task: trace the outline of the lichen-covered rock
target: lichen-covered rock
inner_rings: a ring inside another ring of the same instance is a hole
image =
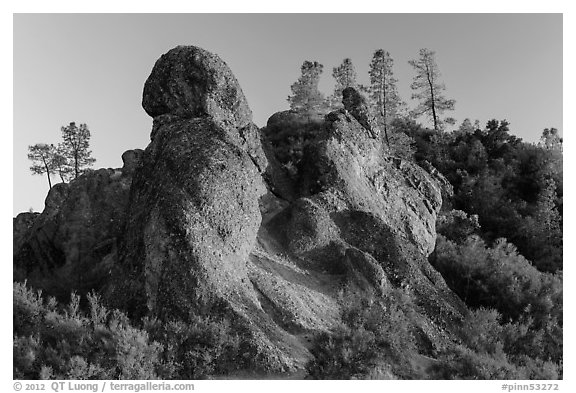
[[[132,177],[129,168],[125,170],[117,169],[102,169],[90,171],[67,184],[63,183],[57,184],[51,189],[46,199],[44,211],[35,217],[29,229],[18,236],[20,239],[17,244],[15,235],[14,263],[14,279],[19,280],[27,279],[30,285],[44,290],[49,294],[66,297],[72,290],[81,293],[102,287],[109,277],[110,269],[114,263],[118,237],[122,235],[126,209]],[[131,156],[132,160],[128,167],[136,165],[137,158],[127,151],[123,156]]]
[[[124,176],[132,175],[134,171],[140,163],[143,152],[143,150],[139,149],[135,149],[133,150],[128,150],[122,154],[122,159],[123,163],[122,172]]]
[[[168,114],[175,115],[182,118],[194,118],[207,116],[220,125],[226,124],[236,128],[246,127],[252,120],[252,114],[244,95],[238,84],[236,79],[224,61],[217,56],[203,49],[192,46],[178,46],[165,54],[156,62],[151,74],[145,83],[142,103],[145,110],[152,117]]]
[[[338,111],[328,114],[325,127],[305,152],[305,169],[299,181],[301,198],[292,203],[288,223],[287,246],[298,259],[307,260],[310,269],[327,272],[336,277],[344,277],[344,282],[364,290],[382,294],[391,288],[399,288],[409,293],[416,302],[420,316],[415,323],[418,329],[428,334],[427,340],[440,346],[452,337],[445,330],[446,321],[458,321],[464,310],[462,302],[449,290],[439,274],[429,264],[426,257],[433,251],[436,235],[435,228],[436,216],[442,204],[442,184],[416,164],[387,155],[380,141],[373,139],[355,117],[345,111]]]
[[[305,171],[300,182],[302,195],[316,195],[315,199],[336,211],[351,210],[369,212],[385,222],[407,243],[414,245],[426,257],[432,252],[435,242],[435,220],[442,203],[440,185],[421,168],[413,163],[388,156],[383,149],[381,142],[368,136],[365,129],[355,119],[342,112],[332,112],[328,117],[326,131],[322,133],[306,153]]]
[[[24,212],[17,215],[13,220],[13,254],[17,253],[20,248],[25,236],[30,229],[33,225],[36,219],[41,213],[35,212]]]
[[[108,294],[108,299],[120,302],[119,306],[137,314],[152,314],[162,319],[180,318],[186,320],[192,312],[226,316],[242,332],[247,346],[254,355],[250,360],[267,369],[279,371],[293,369],[297,363],[302,368],[309,355],[304,347],[280,325],[271,313],[271,301],[266,293],[273,289],[284,288],[283,316],[296,318],[294,326],[316,326],[319,318],[287,311],[293,299],[289,295],[301,287],[285,283],[280,285],[281,278],[276,276],[277,286],[271,278],[273,274],[258,266],[251,253],[257,246],[257,237],[262,221],[261,208],[273,211],[284,204],[267,191],[262,175],[268,170],[268,162],[260,140],[260,131],[251,121],[251,115],[241,91],[231,72],[218,57],[196,47],[178,47],[165,55],[158,61],[145,85],[143,106],[154,119],[151,141],[134,175],[125,234],[120,253],[120,263],[114,275],[118,278]]]
[[[372,115],[365,100],[359,92],[352,87],[348,87],[342,90],[342,102],[345,110],[349,112],[364,128],[369,133],[372,138],[376,138],[379,136],[380,132],[375,119]]]
[[[141,296],[145,296],[148,308],[158,315],[173,313],[183,315],[200,304],[229,293],[249,284],[241,280],[246,277],[246,260],[250,251],[254,246],[261,219],[258,200],[266,191],[257,167],[246,152],[229,137],[229,132],[207,118],[181,119],[174,118],[162,125],[144,154],[142,164],[136,171],[132,188],[128,222],[122,256],[123,268],[133,268],[141,277],[143,286]]]

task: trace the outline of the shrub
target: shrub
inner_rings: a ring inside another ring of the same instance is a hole
[[[410,359],[416,351],[415,340],[411,331],[412,305],[408,296],[401,290],[392,290],[385,297],[377,299],[371,294],[343,291],[340,297],[342,305],[341,313],[342,323],[334,332],[320,334],[314,339],[311,351],[315,358],[307,364],[307,371],[313,379],[356,379],[379,378],[394,378],[396,373],[412,373]]]
[[[213,375],[226,373],[239,368],[242,364],[239,360],[240,347],[241,341],[239,336],[232,331],[230,324],[228,320],[192,315],[188,323],[178,320],[174,320],[164,323],[154,319],[146,320],[145,327],[156,341],[163,343],[161,377],[168,379],[202,379]]]
[[[159,363],[159,357],[162,347],[159,343],[150,340],[146,331],[133,327],[127,317],[119,311],[109,312],[101,305],[98,296],[93,293],[89,295],[90,315],[86,315],[80,311],[80,298],[73,293],[67,307],[59,307],[53,298],[45,302],[39,292],[35,292],[22,283],[14,283],[14,378],[25,379],[51,378],[60,379],[149,379],[158,378],[155,370]]]
[[[276,157],[280,163],[294,171],[293,176],[295,176],[300,169],[301,162],[304,156],[304,151],[317,136],[322,129],[323,125],[323,120],[309,120],[295,113],[289,113],[284,118],[276,120],[263,129],[263,133],[272,146]]]
[[[52,298],[45,302],[40,292],[35,292],[24,283],[15,282],[14,290],[14,378],[25,379],[187,379],[207,378],[234,370],[245,365],[239,361],[242,341],[226,319],[191,315],[186,322],[178,320],[164,322],[147,318],[138,326],[119,310],[109,310],[103,305],[99,296],[93,292],[87,295],[87,311],[81,310],[81,298],[72,292],[69,304],[61,306]]]
[[[470,313],[463,322],[460,333],[462,344],[448,348],[438,355],[439,363],[430,370],[431,376],[435,378],[446,379],[558,379],[562,373],[560,364],[539,358],[545,349],[544,343],[525,338],[534,334],[539,335],[538,331],[533,333],[527,325],[516,323],[501,324],[501,317],[497,311],[482,308]]]
[[[551,318],[555,318],[561,326],[562,320],[562,286],[561,275],[540,272],[518,253],[515,247],[504,239],[500,239],[490,248],[477,236],[470,236],[460,244],[439,235],[437,238],[436,249],[431,258],[432,265],[442,274],[450,288],[454,291],[468,304],[473,307],[486,307],[495,308],[508,320],[518,320],[522,317],[532,317],[537,326],[544,324]]]

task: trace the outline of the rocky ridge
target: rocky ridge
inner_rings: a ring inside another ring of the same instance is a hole
[[[309,341],[316,334],[333,330],[340,322],[339,297],[343,289],[382,296],[392,288],[400,289],[416,299],[417,315],[413,328],[421,342],[433,349],[452,339],[451,322],[460,319],[464,307],[426,260],[435,246],[435,221],[442,202],[442,177],[431,169],[389,156],[374,133],[358,120],[358,115],[345,110],[329,113],[317,135],[306,148],[297,180],[290,179],[276,158],[275,148],[252,122],[251,111],[239,85],[229,68],[219,57],[195,46],[178,47],[158,59],[144,87],[143,107],[153,119],[150,145],[143,151],[136,150],[125,153],[123,170],[102,169],[85,174],[74,182],[54,186],[46,200],[45,210],[39,215],[19,215],[14,222],[14,254],[15,280],[28,279],[31,284],[51,292],[97,289],[105,293],[110,302],[137,315],[150,315],[167,320],[175,317],[186,319],[192,314],[220,315],[230,320],[246,341],[245,367],[259,367],[267,372],[300,371],[311,357]],[[280,123],[289,116],[272,115]],[[60,282],[57,289],[47,283]]]

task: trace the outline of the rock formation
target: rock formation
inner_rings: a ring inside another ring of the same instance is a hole
[[[91,280],[108,279],[105,291],[110,302],[137,315],[151,314],[161,319],[186,318],[194,313],[224,316],[241,333],[246,345],[246,364],[271,371],[298,371],[311,357],[308,340],[317,333],[331,331],[340,322],[339,294],[343,287],[382,295],[392,288],[401,288],[415,299],[419,317],[414,327],[422,341],[433,348],[450,339],[451,321],[459,319],[463,306],[426,259],[434,248],[436,215],[441,207],[441,174],[432,175],[415,164],[388,156],[354,106],[329,114],[303,152],[297,175],[289,178],[277,159],[275,149],[252,122],[250,108],[232,72],[220,58],[200,48],[189,46],[172,49],[157,61],[144,87],[143,107],[153,119],[150,145],[141,154],[125,153],[123,159],[133,158],[139,165],[125,163],[123,171],[98,170],[69,184],[55,186],[46,200],[46,209],[39,217],[17,218],[19,234],[33,220],[32,228],[18,238],[19,249],[15,258],[21,278],[47,274],[63,278],[62,285],[71,288],[87,283],[79,272],[90,272]],[[292,119],[293,113],[271,117]],[[353,97],[357,92],[349,90],[345,97]]]
[[[100,288],[108,277],[109,269],[115,258],[118,238],[122,235],[125,218],[125,211],[134,169],[137,164],[141,150],[130,150],[123,154],[124,165],[122,169],[101,169],[89,172],[68,184],[56,184],[50,191],[45,202],[45,209],[41,214],[33,213],[21,213],[14,221],[14,279],[19,280],[27,279],[32,286],[42,289],[53,295],[67,297],[72,290],[83,293],[95,288]],[[21,233],[23,217],[33,217],[29,214],[34,215],[27,232]]]
[[[375,139],[378,137],[380,132],[375,119],[370,113],[368,106],[361,94],[352,87],[347,87],[342,92],[344,109],[352,115],[362,126],[369,133],[371,137]]]

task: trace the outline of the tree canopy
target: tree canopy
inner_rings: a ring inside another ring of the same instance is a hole
[[[33,174],[46,174],[50,190],[52,186],[51,176],[57,174],[60,178],[62,182],[67,182],[73,178],[75,179],[94,163],[95,159],[91,157],[90,142],[90,132],[86,124],[81,124],[79,128],[73,121],[67,126],[61,128],[62,136],[62,142],[55,146],[53,144],[39,143],[28,147],[29,152],[28,157],[33,163],[30,169]]]
[[[82,124],[78,127],[73,121],[67,126],[61,128],[62,136],[63,141],[61,145],[61,150],[62,154],[67,160],[67,166],[70,168],[75,180],[88,167],[92,166],[95,161],[95,159],[91,157],[90,142],[91,134],[86,124]]]
[[[434,129],[438,130],[442,129],[443,122],[447,120],[451,122],[451,117],[443,121],[440,117],[443,112],[454,109],[455,100],[446,98],[442,93],[446,88],[444,83],[440,82],[440,72],[435,59],[435,52],[428,49],[420,49],[419,58],[414,60],[410,60],[409,63],[415,69],[416,73],[410,88],[414,91],[412,98],[418,100],[419,104],[412,112],[415,117],[423,115],[427,116],[433,121]]]
[[[333,94],[329,98],[329,104],[331,108],[342,108],[342,91],[347,87],[357,87],[357,74],[354,66],[350,58],[345,58],[340,66],[333,68],[332,76],[336,81]]]
[[[55,154],[55,150],[54,146],[43,143],[39,143],[37,144],[28,146],[28,159],[32,160],[32,165],[30,167],[30,171],[34,174],[42,175],[46,174],[50,190],[52,186],[50,175],[55,174],[55,165],[54,160]]]
[[[323,65],[315,61],[305,61],[301,67],[301,74],[297,81],[293,84],[291,86],[292,95],[288,97],[288,101],[290,104],[290,109],[305,114],[309,117],[316,112],[320,111],[326,103],[323,95],[319,90],[318,86],[323,69]]]

